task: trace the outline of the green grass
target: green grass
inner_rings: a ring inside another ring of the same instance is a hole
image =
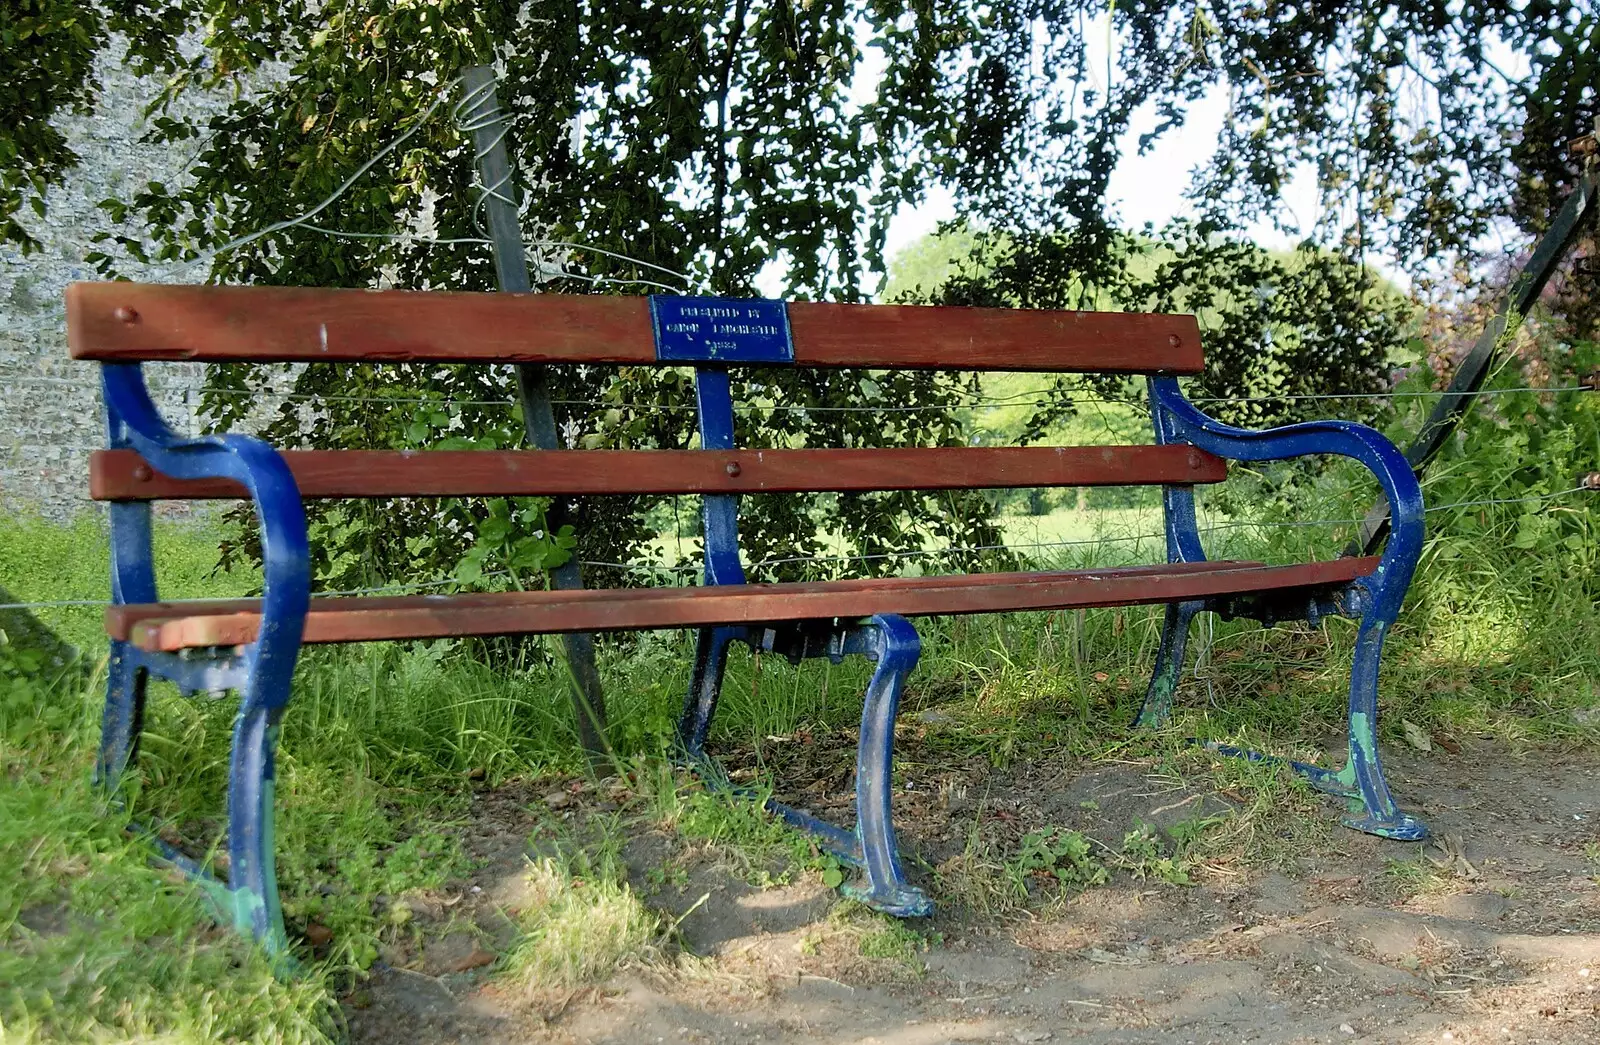
[[[519,920],[517,940],[501,965],[511,978],[531,990],[557,990],[602,981],[617,970],[630,965],[648,965],[659,957],[671,928],[661,915],[648,909],[628,885],[618,863],[542,858],[532,864],[526,876],[532,895]]]
[[[381,644],[306,652],[280,746],[279,869],[290,926],[326,925],[333,941],[297,979],[279,982],[250,946],[207,925],[194,890],[148,863],[147,843],[122,831],[128,817],[89,789],[101,680],[49,683],[13,648],[0,644],[0,1041],[240,1040],[295,1042],[338,1038],[335,997],[356,982],[384,945],[410,930],[372,898],[440,888],[471,870],[457,830],[472,813],[469,781],[581,773],[561,670],[534,641],[514,660],[486,664],[452,643]],[[1044,831],[1025,849],[996,851],[978,837],[936,876],[940,902],[979,918],[1011,911],[1041,876],[1088,888],[1106,871],[1182,884],[1203,859],[1235,858],[1282,867],[1335,836],[1325,805],[1282,769],[1219,757],[1181,743],[1183,736],[1212,737],[1296,757],[1321,758],[1316,741],[1341,728],[1354,628],[1347,620],[1264,629],[1247,622],[1217,622],[1196,632],[1204,676],[1185,675],[1173,728],[1136,736],[1124,728],[1139,703],[1159,635],[1160,609],[1128,608],[923,622],[924,654],[901,715],[939,708],[922,741],[931,752],[985,757],[995,768],[1060,750],[1089,761],[1117,753],[1144,758],[1175,779],[1201,773],[1239,801],[1236,814],[1161,838],[1145,832],[1082,854],[1073,831]],[[1595,569],[1572,544],[1521,550],[1517,516],[1433,518],[1423,566],[1384,660],[1384,742],[1398,745],[1401,718],[1446,735],[1487,733],[1524,746],[1600,741],[1600,620]],[[674,775],[664,757],[689,672],[689,637],[664,633],[601,648],[615,747],[642,802],[633,815],[721,853],[757,885],[809,868],[837,874],[806,842],[749,804],[706,792]],[[560,853],[528,867],[543,901],[524,910],[494,974],[533,990],[598,981],[629,961],[670,961],[672,926],[627,887],[616,854],[630,825],[619,820],[601,837],[565,838]],[[207,850],[221,833],[231,702],[189,701],[155,685],[140,768],[123,796],[140,818]],[[737,654],[730,664],[715,743],[752,752],[759,768],[785,757],[781,738],[854,726],[870,664],[787,663]],[[0,583],[27,600],[105,598],[105,536],[93,519],[66,527],[17,518],[0,521]],[[202,525],[169,523],[159,527],[164,594],[217,597],[250,591],[254,574],[216,572],[215,536]],[[1160,529],[1156,514],[1136,508],[1005,518],[1013,539],[1078,540]],[[1332,528],[1228,531],[1217,553],[1281,561],[1327,554],[1345,535]],[[849,914],[859,957],[913,966],[928,940]],[[1298,510],[1315,518],[1347,518],[1366,492],[1337,471],[1303,494]],[[104,654],[97,607],[41,610],[43,619],[96,660]],[[1159,559],[1159,543],[1064,546],[1049,561],[1072,566]],[[1410,889],[1427,867],[1405,861],[1389,868],[1397,888]]]
[[[207,928],[196,892],[149,864],[147,845],[122,833],[122,820],[88,784],[96,724],[92,700],[82,693],[36,692],[39,703],[22,704],[14,688],[0,711],[0,1040],[10,1043],[156,1040],[199,1043],[221,1040],[324,1041],[333,1027],[326,973],[314,968],[301,979],[280,983],[255,949],[231,934]]]
[[[66,526],[23,515],[0,516],[0,582],[20,601],[108,600],[109,596],[108,533],[103,515],[85,514]],[[203,520],[157,520],[155,531],[155,557],[163,598],[225,598],[246,595],[259,585],[258,571],[221,572],[217,566],[219,532]],[[99,606],[72,606],[43,609],[37,615],[64,639],[94,656],[104,650],[103,612]]]

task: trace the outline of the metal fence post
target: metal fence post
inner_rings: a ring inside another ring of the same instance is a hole
[[[1600,169],[1591,167],[1555,217],[1523,269],[1516,275],[1506,296],[1454,374],[1449,385],[1405,454],[1419,479],[1428,462],[1440,450],[1479,391],[1492,368],[1502,340],[1517,329],[1580,232],[1600,193]],[[1347,554],[1371,554],[1389,531],[1389,504],[1381,498],[1368,512]]]
[[[479,65],[464,70],[462,81],[484,202],[500,291],[529,293],[532,288],[518,214],[517,195],[509,153],[505,141],[508,129],[498,102],[493,66]],[[591,758],[597,761],[610,753],[605,737],[606,712],[591,634],[563,635],[568,666],[572,677],[572,695],[581,743]],[[528,443],[539,449],[551,450],[561,448],[549,394],[546,367],[526,364],[516,366],[517,389]],[[554,584],[559,589],[583,588],[580,565],[575,557],[552,571]],[[547,521],[553,532],[563,524],[558,504],[553,504]]]

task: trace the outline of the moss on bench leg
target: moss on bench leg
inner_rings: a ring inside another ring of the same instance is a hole
[[[1332,777],[1342,786],[1342,791],[1325,787],[1312,777],[1312,785],[1348,797],[1352,812],[1341,820],[1346,826],[1382,837],[1410,841],[1428,838],[1428,828],[1418,819],[1401,811],[1395,803],[1383,773],[1378,747],[1377,726],[1377,691],[1382,645],[1392,619],[1386,619],[1375,606],[1364,615],[1359,629],[1352,669],[1348,715],[1349,751],[1345,767]]]
[[[228,887],[233,927],[258,939],[272,956],[287,956],[289,950],[279,901],[275,867],[275,748],[283,709],[254,706],[242,703],[234,728],[228,800],[229,835],[228,848],[230,861]]]
[[[1360,624],[1351,678],[1348,718],[1348,755],[1344,766],[1338,772],[1295,760],[1282,760],[1212,741],[1203,745],[1220,754],[1262,762],[1283,762],[1320,791],[1346,800],[1350,812],[1340,821],[1347,827],[1385,838],[1407,841],[1425,840],[1431,832],[1421,820],[1399,809],[1383,774],[1377,734],[1377,685],[1383,639],[1392,621],[1383,617],[1363,595],[1358,601],[1369,604]]]
[[[1169,720],[1175,691],[1183,670],[1188,635],[1193,617],[1204,608],[1204,603],[1197,601],[1169,604],[1167,608],[1156,663],[1143,703],[1134,723],[1136,727],[1157,728],[1166,724]]]

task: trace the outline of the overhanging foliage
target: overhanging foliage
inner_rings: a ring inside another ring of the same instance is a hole
[[[1528,144],[1556,140],[1591,119],[1595,14],[1548,2],[1492,11],[1421,2],[1382,4],[1117,3],[1106,37],[1099,0],[1027,0],[950,4],[866,2],[567,5],[376,0],[336,5],[177,0],[135,27],[130,51],[145,69],[170,75],[169,97],[201,85],[255,82],[259,87],[204,127],[158,118],[157,137],[204,137],[189,178],[107,206],[150,225],[161,257],[187,258],[309,210],[387,143],[415,127],[415,135],[315,218],[317,227],[289,226],[212,260],[211,276],[228,281],[489,289],[491,265],[482,245],[423,242],[476,236],[470,150],[449,115],[452,77],[464,66],[499,56],[517,161],[529,187],[524,218],[550,289],[647,290],[638,280],[746,294],[767,262],[780,258],[791,295],[853,299],[878,270],[887,218],[936,182],[951,186],[967,219],[994,235],[990,278],[950,290],[952,300],[1207,309],[1226,320],[1212,332],[1207,390],[1226,395],[1374,388],[1403,332],[1400,312],[1372,286],[1362,259],[1378,245],[1430,272],[1502,219],[1523,220],[1571,173],[1563,153]],[[313,367],[294,377],[294,400],[266,432],[279,443],[383,446],[510,443],[517,426],[508,408],[462,404],[510,398],[506,374],[427,368],[337,371]],[[863,382],[859,374],[777,378],[759,392],[741,437],[752,445],[955,442],[953,382],[921,374]],[[1107,189],[1134,127],[1155,119],[1141,149],[1181,123],[1191,102],[1220,85],[1230,99],[1230,120],[1193,186],[1197,220],[1166,233],[1153,275],[1132,280]],[[539,512],[531,502],[507,506],[353,505],[324,520],[348,536],[319,571],[336,585],[454,567],[486,518]],[[555,383],[570,424],[594,445],[683,446],[691,438],[688,390],[680,375],[561,373]],[[911,495],[842,499],[830,518],[851,551],[920,546],[930,536],[993,544],[981,500],[934,507]],[[1238,230],[1279,213],[1279,193],[1299,164],[1315,168],[1325,201],[1310,248],[1285,264],[1236,243]],[[789,497],[747,514],[751,555],[814,552],[830,541],[805,503]],[[585,553],[619,562],[651,535],[644,503],[579,514]],[[233,421],[260,382],[233,387],[216,378],[207,403],[219,425]],[[877,401],[927,412],[802,414],[775,406],[870,406]],[[506,568],[519,553],[480,542],[476,566]],[[1491,57],[1498,46],[1527,59],[1529,76],[1508,76]],[[174,27],[200,25],[204,46],[181,51]],[[370,400],[425,398],[391,413]],[[1238,419],[1275,420],[1265,407]]]

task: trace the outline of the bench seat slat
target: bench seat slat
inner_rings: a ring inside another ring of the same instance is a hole
[[[611,363],[640,365],[657,363],[648,298],[589,295],[421,292],[251,286],[149,285],[117,282],[72,284],[66,291],[69,348],[73,358],[109,362],[160,360],[275,362]],[[921,306],[896,306],[790,302],[788,308],[796,366],[1126,373],[1196,374],[1202,368],[1202,345],[1194,316]]]
[[[1226,476],[1226,461],[1184,443],[1164,446],[1004,447],[756,450],[434,451],[283,451],[303,498],[357,497],[636,494],[730,494],[768,492],[969,489],[1221,482]],[[96,500],[206,499],[246,497],[243,487],[229,480],[178,480],[155,471],[133,450],[95,451],[90,462],[90,494]]]
[[[509,634],[661,629],[835,618],[860,619],[884,612],[912,616],[1056,609],[1169,602],[1228,594],[1343,583],[1372,573],[1380,560],[1370,557],[1284,566],[1234,562],[1206,562],[1094,570],[862,579],[804,583],[314,599],[305,626],[304,641],[318,643]],[[112,605],[105,617],[109,634],[151,652],[253,642],[260,625],[259,600],[229,600],[203,603]]]

